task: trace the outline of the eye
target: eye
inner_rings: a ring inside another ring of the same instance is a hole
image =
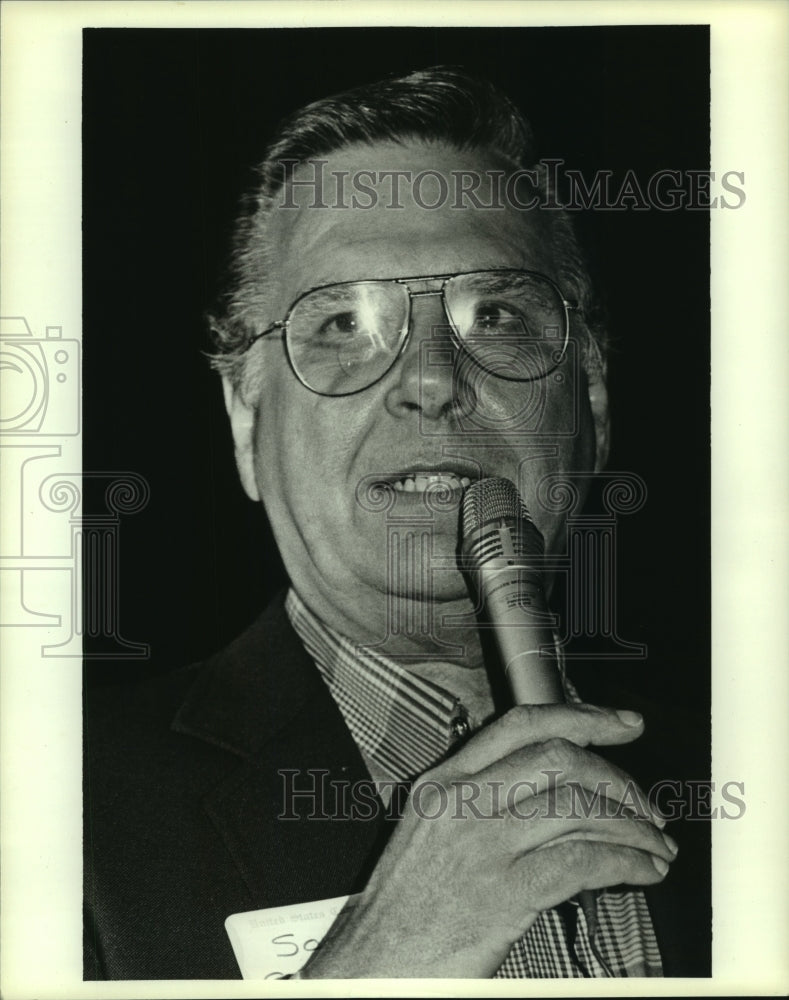
[[[327,339],[340,339],[349,337],[359,333],[360,329],[357,319],[356,314],[352,312],[343,312],[335,315],[325,320],[319,325],[318,332],[319,337]]]
[[[473,325],[474,332],[491,333],[496,333],[504,331],[512,332],[514,328],[523,330],[523,321],[521,316],[515,308],[502,303],[492,302],[484,302],[476,306]]]

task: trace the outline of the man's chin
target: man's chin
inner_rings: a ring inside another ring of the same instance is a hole
[[[407,603],[422,604],[462,602],[468,602],[470,599],[468,587],[460,573],[456,571],[452,574],[452,579],[436,580],[431,583],[420,585],[413,583],[403,583],[399,585],[394,581],[386,581],[385,585],[379,588],[390,600],[397,600]]]
[[[376,532],[356,533],[357,543],[352,556],[352,561],[360,578],[367,578],[377,591],[416,601],[445,600],[456,600],[467,596],[467,587],[458,566],[458,529],[456,512],[452,517],[440,516],[425,524],[393,520],[386,525],[376,525]],[[362,539],[368,540],[367,544],[357,544]]]

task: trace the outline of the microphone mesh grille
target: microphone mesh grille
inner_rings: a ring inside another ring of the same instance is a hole
[[[463,533],[465,537],[484,523],[501,518],[533,521],[513,482],[505,478],[492,477],[475,482],[465,490],[463,498]]]

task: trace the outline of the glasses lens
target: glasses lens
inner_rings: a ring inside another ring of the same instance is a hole
[[[316,392],[331,395],[343,395],[359,391],[383,376],[395,359],[406,331],[408,311],[408,293],[405,287],[391,282],[366,281],[336,285],[311,292],[298,301],[292,311],[288,327],[288,345],[293,365],[302,380]]]
[[[565,307],[557,289],[546,279],[516,270],[461,275],[450,279],[445,290],[445,299],[450,320],[465,348],[481,367],[503,378],[526,381],[542,377],[556,367],[563,355],[567,331]]]

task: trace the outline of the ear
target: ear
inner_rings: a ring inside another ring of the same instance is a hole
[[[610,445],[610,423],[605,365],[600,365],[588,373],[588,392],[595,431],[596,450],[595,473],[600,471],[607,465]]]
[[[235,459],[242,486],[250,499],[256,501],[261,500],[257,485],[254,466],[255,410],[245,402],[239,389],[233,385],[228,377],[222,376],[222,382],[225,405],[230,421],[234,445]]]

